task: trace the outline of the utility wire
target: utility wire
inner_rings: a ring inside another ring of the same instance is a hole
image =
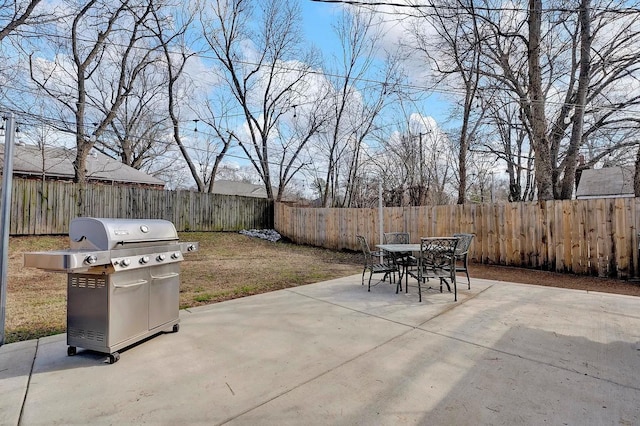
[[[15,111],[11,111],[18,116],[28,116],[30,120],[29,122],[38,121],[57,130],[59,127],[52,124],[60,120],[49,118],[31,113],[27,113]],[[134,137],[130,138],[139,141],[149,142],[155,144],[164,146],[166,148],[176,148],[174,141],[145,137]],[[192,151],[217,156],[221,152],[193,145],[187,148]],[[196,131],[192,131],[193,136],[188,139],[192,141],[199,140],[198,135],[204,135],[214,139],[219,139],[217,135],[200,130]],[[228,157],[247,161],[250,159],[246,156],[232,154],[227,151],[224,158]],[[116,139],[117,133],[111,129],[105,129],[104,134]],[[309,169],[307,164],[304,162],[297,167],[294,163],[293,167],[302,168],[311,173],[316,169]],[[280,167],[281,163],[276,161],[268,161],[267,164]],[[159,157],[171,160],[174,158],[161,154]],[[28,122],[26,121],[21,121],[20,126]],[[114,150],[107,145],[106,146],[107,149]],[[5,108],[3,111],[9,111],[11,110]],[[188,137],[185,133],[182,137]],[[105,145],[99,141],[99,145]]]
[[[466,95],[464,89],[459,89],[451,87],[446,89],[431,85],[422,85],[414,83],[390,83],[372,78],[358,77],[350,77],[350,81],[373,85],[379,85],[380,87],[392,85],[401,89],[409,91],[427,92],[448,95],[454,94],[459,96]],[[345,75],[337,74],[320,70],[316,70],[311,68],[303,70],[291,66],[287,66],[285,60],[272,66],[279,71],[292,72],[299,72],[303,71],[310,75],[314,75],[337,79],[346,79]],[[365,5],[369,4],[400,5],[400,3],[380,2],[366,3],[362,1],[342,0],[309,0],[322,3],[353,3]],[[33,32],[31,34],[43,37],[56,37],[70,42],[73,38],[69,35],[62,35],[49,33]],[[257,67],[263,64],[245,60],[235,59],[236,63],[252,67]],[[217,62],[217,58],[200,52],[193,55],[199,58]],[[500,94],[497,98],[514,103],[519,102],[507,94]],[[577,106],[577,104],[568,104],[564,102],[546,100],[545,103],[552,105],[560,105]],[[108,45],[123,48],[128,46],[109,41]],[[96,41],[86,38],[79,37],[75,40],[92,43]],[[156,50],[149,47],[138,46],[137,49],[145,51]],[[312,105],[314,101],[296,103],[297,106],[306,105]],[[600,110],[617,110],[620,108],[610,107],[599,107]],[[235,115],[224,115],[228,117],[244,117],[244,113],[239,113]],[[487,8],[496,11],[507,9],[495,9]],[[428,5],[422,5],[419,7],[431,7]],[[254,112],[253,115],[257,115],[261,112]],[[635,11],[640,14],[640,9]]]
[[[464,13],[472,13],[469,8],[462,6],[451,6],[444,4],[436,4],[432,3],[428,4],[401,3],[386,1],[346,0],[309,0],[312,2],[334,4],[342,4],[359,7],[391,7],[403,9],[432,9],[456,11]],[[473,11],[482,11],[493,12],[504,11],[525,12],[529,10],[528,8],[506,7],[499,7],[501,8],[473,5]],[[611,9],[594,7],[593,10],[624,14],[635,14],[640,13],[640,9],[636,8]],[[579,13],[580,7],[572,8],[550,7],[552,8],[541,8],[542,12],[570,12]],[[378,11],[378,12],[390,14],[397,14],[394,12],[388,12]]]

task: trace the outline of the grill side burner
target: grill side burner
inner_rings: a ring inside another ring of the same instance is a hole
[[[119,360],[119,350],[160,332],[171,330],[175,332],[179,331],[179,302],[180,266],[184,253],[198,251],[198,243],[180,243],[175,228],[171,222],[160,220],[77,218],[70,223],[71,248],[67,250],[24,253],[24,266],[40,268],[56,272],[67,272],[67,333],[68,355],[75,355],[77,346],[109,354],[110,364]]]

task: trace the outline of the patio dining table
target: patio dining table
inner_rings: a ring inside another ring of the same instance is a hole
[[[408,292],[408,279],[410,275],[418,281],[418,291],[421,299],[421,284],[425,282],[431,275],[427,276],[423,268],[428,267],[431,273],[440,279],[440,291],[442,291],[442,284],[445,283],[451,292],[447,276],[440,275],[447,270],[454,287],[454,301],[457,301],[457,286],[455,280],[455,264],[451,265],[445,265],[451,260],[449,256],[454,256],[455,250],[455,244],[450,245],[449,241],[459,241],[458,237],[423,237],[420,244],[379,244],[375,246],[384,252],[390,253],[393,261],[400,271],[400,275],[396,289],[397,294],[402,287],[402,278],[405,277],[405,292]],[[419,253],[417,262],[397,261],[409,253],[415,253]],[[421,251],[426,249],[430,252],[429,260],[424,259],[425,253]],[[410,266],[417,266],[417,273],[412,273]]]
[[[402,287],[402,278],[405,277],[405,292],[407,291],[408,285],[409,266],[408,262],[398,263],[397,259],[400,254],[411,252],[412,253],[421,252],[421,244],[380,244],[376,245],[377,248],[385,252],[390,253],[394,262],[401,270],[398,285],[396,289],[396,294]]]

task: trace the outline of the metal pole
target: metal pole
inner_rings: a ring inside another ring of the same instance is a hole
[[[382,183],[380,179],[378,182],[378,209],[379,231],[379,244],[383,244],[383,234],[384,230],[383,219],[383,214],[382,207],[383,209],[382,192]],[[380,260],[382,263],[383,259],[381,255]]]
[[[2,194],[0,202],[0,238],[2,242],[2,249],[0,267],[0,347],[5,343],[5,317],[7,282],[8,258],[8,248],[10,224],[10,216],[13,168],[14,128],[14,118],[11,112],[6,119],[5,141],[4,148],[4,166],[2,174],[3,178]]]
[[[378,204],[379,226],[379,243],[382,244],[383,242],[383,234],[384,230],[383,221],[383,214],[382,207],[383,209],[382,194],[382,183],[383,182],[379,181],[378,190]]]
[[[423,175],[424,177],[423,166],[423,143],[422,145],[423,140],[422,138],[423,134],[421,131],[419,134],[419,165],[420,181],[419,198],[418,202],[420,206],[423,205],[424,199],[423,201],[424,193],[424,182]]]

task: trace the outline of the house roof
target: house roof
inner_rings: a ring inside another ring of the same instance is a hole
[[[13,168],[14,174],[42,176],[43,171],[46,177],[61,179],[72,179],[74,175],[73,161],[75,157],[75,150],[59,147],[47,147],[41,148],[35,145],[14,145],[14,152]],[[108,182],[129,183],[159,186],[164,186],[165,182],[113,159],[108,156],[97,151],[93,150],[87,158],[87,175],[89,179]],[[0,144],[0,158],[2,162],[0,169],[4,166],[4,144]]]
[[[266,190],[264,186],[240,181],[224,180],[215,180],[214,183],[212,193],[226,195],[232,195],[262,198],[267,198]],[[278,192],[279,188],[274,186],[273,189],[274,197]],[[285,191],[283,198],[283,201],[290,200]]]
[[[617,166],[598,169],[583,169],[576,192],[576,198],[580,199],[589,198],[631,197],[634,197],[634,189],[633,185],[634,171],[633,167],[625,167]]]
[[[264,185],[257,185],[240,181],[222,180],[215,180],[214,183],[212,192],[217,194],[232,195],[245,196],[263,198],[267,197],[266,191]]]

